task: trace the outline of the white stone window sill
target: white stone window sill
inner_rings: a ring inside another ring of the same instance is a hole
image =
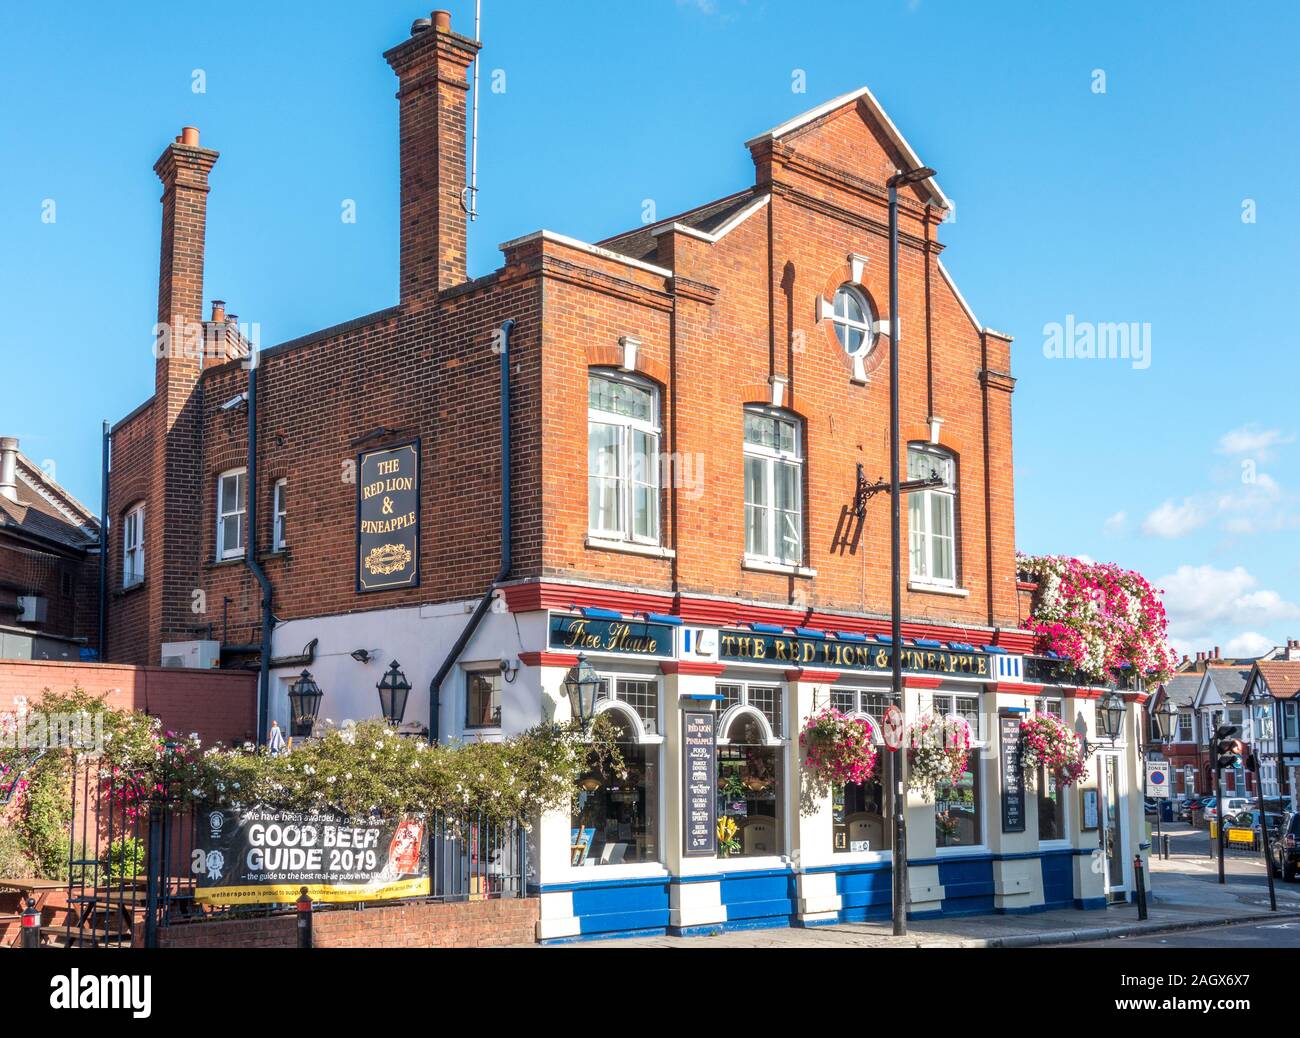
[[[933,584],[909,580],[907,589],[912,592],[930,593],[963,598],[969,597],[970,590],[949,585]]]
[[[742,561],[742,568],[747,570],[796,576],[809,578],[816,577],[817,573],[816,569],[749,557],[745,557]]]
[[[936,857],[957,858],[991,854],[990,848],[986,845],[977,845],[961,847],[946,847],[936,848]]]
[[[589,535],[586,539],[585,545],[588,549],[619,552],[663,559],[670,559],[675,557],[675,551],[661,546],[630,541],[608,539]]]

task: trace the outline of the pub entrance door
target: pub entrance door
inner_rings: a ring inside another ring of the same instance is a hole
[[[1126,901],[1128,889],[1125,872],[1126,861],[1126,834],[1123,826],[1121,777],[1122,773],[1120,755],[1114,752],[1100,752],[1098,756],[1100,814],[1099,825],[1107,901],[1112,903]]]

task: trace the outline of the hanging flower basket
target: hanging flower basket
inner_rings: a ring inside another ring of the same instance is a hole
[[[1021,722],[1021,760],[1027,768],[1041,767],[1055,773],[1061,785],[1068,785],[1087,777],[1086,754],[1077,733],[1062,720],[1051,715],[1037,714]]]
[[[929,711],[912,723],[908,730],[908,787],[919,792],[928,803],[931,799],[935,788],[940,785],[955,786],[964,774],[972,741],[969,722],[955,715],[940,717]]]
[[[875,772],[878,756],[873,739],[873,727],[868,720],[849,716],[833,708],[826,708],[808,719],[800,735],[800,745],[806,752],[806,767],[818,783],[829,785],[857,784],[868,781]]]
[[[1108,563],[1085,562],[1066,556],[1020,556],[1016,559],[1021,574],[1037,584],[1032,613],[1025,626],[1036,634],[1038,652],[1051,652],[1073,665],[1087,680],[1100,685],[1108,685],[1119,671],[1142,675],[1152,684],[1169,679],[1178,659],[1167,641],[1167,618],[1160,594],[1139,573]]]

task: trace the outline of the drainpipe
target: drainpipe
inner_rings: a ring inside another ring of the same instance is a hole
[[[111,433],[109,422],[104,419],[102,429],[102,452],[101,501],[99,539],[98,636],[97,644],[98,658],[100,662],[106,662],[107,578],[108,546],[108,528]]]
[[[248,428],[247,495],[248,535],[244,562],[261,587],[262,630],[255,740],[258,747],[265,744],[269,712],[269,670],[272,642],[272,587],[257,558],[258,531],[257,514],[257,438],[256,434],[258,354],[250,353],[247,395]]]
[[[474,634],[491,605],[497,585],[507,578],[512,568],[511,539],[512,524],[510,490],[511,482],[511,460],[509,365],[509,350],[510,336],[515,324],[514,319],[507,319],[500,328],[500,415],[502,459],[501,466],[501,563],[497,574],[430,683],[430,698],[429,743],[437,745],[440,724],[440,701],[442,684]]]

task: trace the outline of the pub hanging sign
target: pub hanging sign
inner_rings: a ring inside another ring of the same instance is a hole
[[[366,592],[419,586],[420,526],[420,453],[418,440],[412,443],[365,452],[358,457],[357,538],[357,592]]]

